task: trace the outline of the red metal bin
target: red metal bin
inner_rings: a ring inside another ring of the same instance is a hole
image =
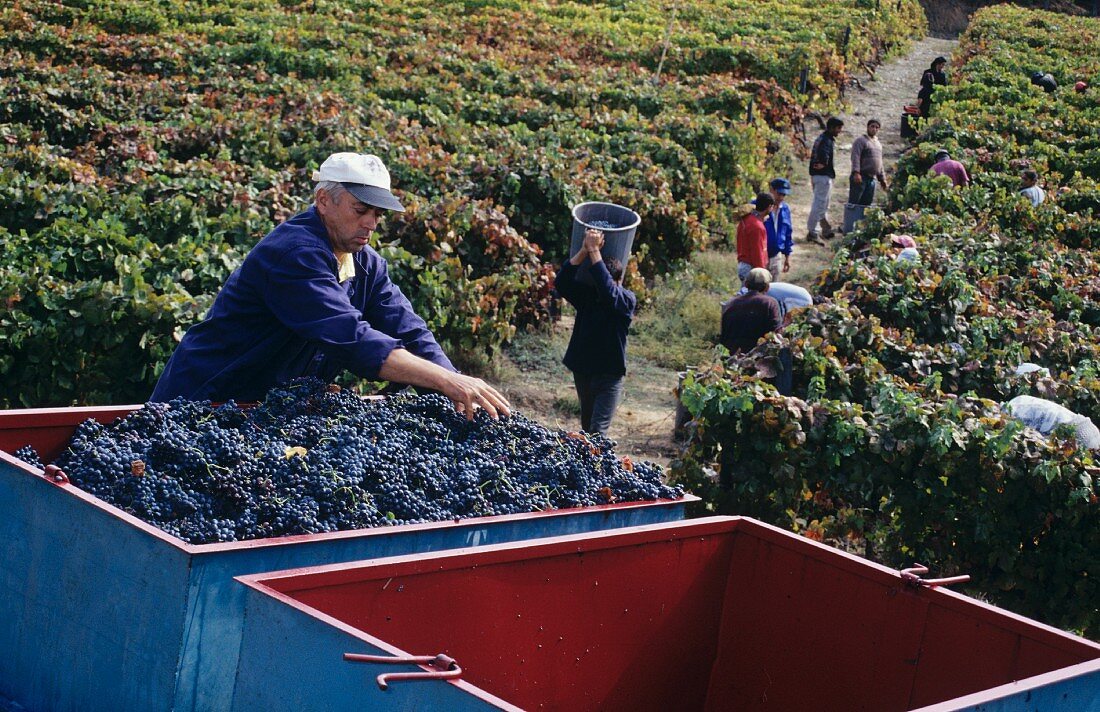
[[[243,574],[508,541],[683,518],[686,499],[586,508],[200,546],[187,544],[71,486],[52,483],[41,472],[0,451],[0,709],[5,697],[31,710],[225,710],[230,705],[240,644],[245,590],[232,577]],[[139,406],[0,411],[0,449],[10,451],[30,443],[48,460],[61,452],[78,423],[92,417],[107,423]]]
[[[234,710],[490,709],[603,710],[905,710],[939,704],[935,709],[1034,710],[1024,699],[1058,701],[1040,709],[1095,710],[1100,703],[1100,645],[947,590],[933,589],[906,580],[897,572],[747,518],[714,518],[245,577],[249,592]],[[380,673],[433,668],[344,662],[344,652],[395,655],[445,653],[462,667],[461,681],[393,682],[385,692],[373,680]]]

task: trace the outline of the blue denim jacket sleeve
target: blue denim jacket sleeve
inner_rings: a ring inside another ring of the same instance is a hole
[[[307,245],[285,252],[268,266],[262,297],[272,314],[297,336],[316,344],[326,356],[333,358],[358,375],[367,378],[376,378],[379,369],[392,350],[402,344],[398,339],[373,327],[371,323],[361,318],[360,311],[353,306],[346,290],[337,280],[334,269],[334,257],[322,250]]]
[[[364,318],[375,328],[397,339],[401,346],[416,355],[452,371],[457,370],[438,344],[426,323],[414,310],[409,300],[390,278],[386,261],[371,249],[363,253],[361,264],[365,265],[366,275],[364,300],[362,308]]]

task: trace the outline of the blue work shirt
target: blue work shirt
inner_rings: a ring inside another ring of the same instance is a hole
[[[781,253],[788,256],[791,252],[793,245],[793,224],[789,205],[784,202],[770,212],[764,222],[767,233],[767,250],[769,258]]]
[[[591,286],[577,281],[578,268],[566,260],[555,278],[555,290],[576,308],[575,325],[562,363],[573,372],[588,375],[611,375],[620,376],[626,374],[626,343],[628,330],[636,307],[636,298],[633,292],[615,283],[603,261],[589,266],[589,272],[596,286]]]
[[[338,263],[315,206],[276,227],[256,245],[225,283],[204,321],[190,328],[169,360],[150,400],[166,401],[179,396],[195,400],[260,401],[270,388],[292,378],[309,375],[330,381],[345,369],[365,378],[374,379],[392,350],[399,347],[448,369],[455,370],[423,320],[413,310],[409,301],[389,278],[386,261],[369,246],[354,255],[354,276],[342,283],[338,282]]]

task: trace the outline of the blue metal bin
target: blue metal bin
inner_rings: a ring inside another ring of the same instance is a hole
[[[232,578],[245,574],[581,532],[683,519],[686,500],[625,504],[200,546],[187,544],[72,486],[52,482],[42,471],[0,451],[0,652],[0,696],[31,710],[222,710],[230,708],[243,622],[244,588]],[[48,459],[61,451],[77,424],[90,417],[109,421],[139,406],[103,409],[85,408],[0,411],[0,450],[31,443]]]

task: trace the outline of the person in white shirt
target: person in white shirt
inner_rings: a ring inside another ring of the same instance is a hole
[[[1031,202],[1033,206],[1037,206],[1044,202],[1045,198],[1045,192],[1038,184],[1038,176],[1037,172],[1031,169],[1026,169],[1021,174],[1022,187],[1019,191],[1020,194],[1028,198]]]
[[[795,309],[808,307],[813,305],[812,297],[806,289],[794,284],[782,282],[772,282],[766,295],[778,300],[781,317],[786,315],[786,313]]]

